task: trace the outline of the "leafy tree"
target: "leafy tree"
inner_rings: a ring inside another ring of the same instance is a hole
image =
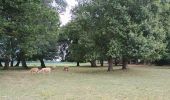
[[[42,68],[43,67],[45,67],[45,65],[43,61],[43,58],[48,52],[51,42],[55,41],[57,37],[57,31],[59,27],[59,19],[58,14],[55,10],[45,6],[41,5],[40,4],[38,8],[38,6],[33,4],[31,8],[29,6],[26,10],[24,16],[26,17],[22,19],[21,22],[20,27],[22,27],[24,23],[25,26],[21,29],[26,29],[21,31],[21,33],[25,33],[23,31],[27,30],[27,32],[29,32],[25,38],[21,38],[21,42],[23,40],[22,44],[20,44],[20,48],[21,47],[23,52],[28,56],[37,55],[38,59],[40,60]],[[32,12],[29,11],[32,10]],[[37,12],[38,14],[38,15],[36,14]],[[22,36],[25,34],[21,35]],[[28,13],[27,11],[28,9]]]
[[[57,32],[60,24],[58,14],[55,9],[46,5],[43,1],[39,0],[33,0],[35,1],[29,0],[28,1],[22,0],[17,0],[13,1],[7,0],[2,0],[0,4],[0,10],[1,18],[3,22],[3,26],[0,27],[1,31],[1,34],[9,41],[3,41],[3,44],[7,46],[5,51],[10,51],[12,50],[12,46],[6,45],[13,42],[10,40],[16,40],[17,42],[16,46],[18,47],[18,50],[20,50],[20,54],[23,66],[26,67],[26,57],[32,56],[35,55],[39,55],[39,59],[43,64],[43,58],[46,54],[48,50],[48,47],[54,42],[52,41],[56,41],[57,36]],[[9,60],[12,55],[12,53],[6,53],[7,60],[8,58]],[[8,63],[7,66],[4,68],[8,68]],[[42,67],[45,67],[44,63]],[[7,39],[9,38],[7,37],[11,38],[13,39]]]
[[[170,27],[169,29],[170,25],[170,2],[165,1],[167,0],[162,0],[161,4],[160,5],[161,9],[160,13],[159,17],[160,15],[160,22],[162,23],[162,27],[163,27],[167,37],[166,38],[167,45],[166,50],[167,48],[166,53],[164,53],[162,58],[161,59],[156,61],[156,64],[161,65],[165,64],[169,64],[170,58]]]
[[[79,63],[84,61],[85,59],[85,53],[84,44],[83,46],[80,40],[80,38],[83,32],[76,21],[73,21],[67,24],[67,25],[63,27],[63,33],[61,34],[66,34],[63,36],[66,36],[66,41],[67,39],[70,43],[68,44],[70,44],[69,49],[69,53],[70,51],[69,55],[69,59],[70,59],[77,62],[77,66],[80,66]]]
[[[122,58],[123,64],[122,69],[126,69],[129,58],[130,59],[135,57],[143,59],[147,59],[151,60],[160,58],[162,53],[165,49],[166,44],[164,41],[166,36],[165,35],[164,29],[161,27],[161,23],[159,22],[160,16],[159,18],[160,5],[159,7],[160,2],[157,0],[152,0],[148,1],[146,0],[142,1],[138,0],[110,0],[106,1],[98,0],[92,0],[82,4],[77,7],[78,10],[74,12],[74,17],[81,20],[82,19],[86,20],[86,23],[82,25],[84,29],[84,31],[90,32],[94,34],[93,36],[95,37],[99,37],[103,39],[105,38],[105,45],[100,46],[101,45],[98,45],[100,49],[104,46],[104,51],[102,54],[106,56],[108,59],[109,64],[108,71],[109,71],[113,70],[112,66],[113,60],[113,58],[120,57]],[[101,43],[102,41],[98,42]]]
[[[83,30],[88,28],[88,26],[87,28],[85,24],[87,20],[81,19],[75,19],[64,27],[65,31],[63,32],[67,34],[67,38],[71,43],[70,42],[69,52],[70,50],[69,59],[70,57],[73,61],[77,61],[77,65],[79,66],[79,62],[84,62],[82,61],[90,62],[92,67],[98,66],[96,64],[96,60],[99,59],[99,55],[98,50],[99,52],[98,48],[96,48],[95,42],[92,38],[92,33],[89,32],[91,31]],[[84,27],[85,27],[86,27],[85,29]]]

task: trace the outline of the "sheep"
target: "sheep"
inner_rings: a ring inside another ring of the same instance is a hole
[[[39,69],[37,68],[31,68],[30,71],[33,75],[33,73],[38,73]]]
[[[64,71],[68,71],[68,66],[65,66],[63,70]]]
[[[42,69],[37,72],[39,73],[50,73],[51,72],[51,68],[42,68]]]

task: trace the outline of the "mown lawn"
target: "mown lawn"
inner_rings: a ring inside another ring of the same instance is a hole
[[[62,71],[63,67],[58,67],[49,74],[39,74],[31,75],[28,70],[12,70],[6,71],[0,70],[0,100],[170,100],[170,69],[167,67],[159,67],[151,66],[153,67],[135,66],[131,66],[125,71],[119,70],[119,68],[115,67],[113,72],[106,72],[107,68],[105,67],[92,68],[86,67],[70,67],[68,72]]]

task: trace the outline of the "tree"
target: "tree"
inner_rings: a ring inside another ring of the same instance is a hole
[[[77,62],[77,66],[80,66],[79,63],[84,61],[85,59],[85,53],[84,44],[83,46],[80,40],[81,34],[82,36],[83,31],[81,31],[81,27],[79,27],[78,23],[75,21],[73,21],[67,24],[67,25],[63,27],[63,33],[61,34],[65,34],[66,38],[66,40],[70,42],[69,45],[70,43],[69,48],[69,53],[70,51],[69,55],[69,59],[70,59]]]
[[[160,22],[159,21],[159,3],[158,3],[155,1],[142,1],[144,2],[138,1],[118,1],[120,5],[122,13],[117,16],[119,18],[114,18],[119,21],[120,27],[118,27],[119,30],[115,40],[111,40],[113,41],[117,40],[119,44],[118,44],[116,52],[114,50],[113,54],[117,54],[118,50],[120,52],[118,53],[122,56],[123,62],[123,64],[122,69],[126,69],[127,65],[128,59],[135,57],[152,60],[152,59],[156,59],[160,58],[161,55],[165,49],[165,45],[166,46],[164,41],[165,39],[165,34]],[[109,46],[112,48],[114,48],[113,44],[112,45],[113,47]],[[159,46],[159,47],[157,46],[158,44]],[[113,43],[117,43],[115,42],[114,42]]]
[[[18,44],[14,45],[17,46],[20,51],[20,56],[23,66],[27,68],[26,63],[26,57],[36,55],[40,55],[39,57],[41,61],[43,63],[42,57],[46,54],[48,50],[48,46],[54,41],[56,40],[57,36],[57,31],[59,27],[60,24],[59,19],[58,12],[53,8],[45,5],[43,1],[40,0],[28,1],[23,0],[15,1],[2,0],[2,2],[0,5],[0,10],[1,18],[3,22],[3,24],[0,28],[2,32],[1,33],[4,37],[5,39],[2,44],[6,45],[6,53],[4,53],[7,60],[5,61],[9,61],[9,58],[13,55],[9,53],[8,52],[12,50],[12,46],[10,46],[10,41],[14,39],[16,40]],[[41,67],[45,67],[46,66],[42,64],[43,66]],[[12,38],[13,39],[8,39],[8,38]],[[10,4],[12,3],[13,5]],[[8,65],[10,64],[5,64]]]
[[[170,2],[165,1],[167,0],[162,0],[161,4],[160,5],[161,8],[159,18],[160,16],[160,21],[162,24],[162,26],[166,34],[166,39],[167,45],[166,50],[167,48],[166,53],[164,53],[162,58],[161,59],[156,61],[156,64],[160,65],[169,64],[170,58],[170,27],[169,29],[170,25]]]
[[[121,57],[123,62],[122,69],[126,69],[127,65],[129,59],[136,57],[138,58],[152,60],[160,58],[164,50],[165,52],[166,43],[164,42],[166,36],[164,30],[161,26],[161,24],[159,21],[160,17],[159,16],[159,9],[160,11],[159,3],[161,3],[157,0],[153,0],[149,1],[145,0],[144,1],[136,0],[108,0],[107,2],[100,0],[91,0],[87,2],[82,4],[80,4],[77,8],[78,10],[74,12],[74,17],[81,20],[82,19],[86,20],[86,23],[82,25],[81,23],[79,24],[83,26],[84,31],[87,31],[87,33],[93,33],[95,38],[96,37],[100,37],[100,36],[104,39],[105,37],[105,45],[97,45],[101,48],[104,46],[103,55],[108,58],[109,68],[108,66],[108,71],[109,71],[113,70],[112,66],[113,60],[113,58],[120,57]],[[98,42],[101,43],[102,41]]]

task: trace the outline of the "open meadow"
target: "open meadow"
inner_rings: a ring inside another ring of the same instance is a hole
[[[170,0],[1,0],[0,3],[0,100],[170,100]]]
[[[170,69],[167,67],[158,67],[154,66],[150,67],[135,65],[131,65],[128,69],[123,71],[118,67],[114,67],[114,72],[107,72],[107,67],[99,67],[95,68],[85,67],[70,67],[68,72],[63,71],[63,67],[56,67],[51,73],[47,74],[32,74],[27,70],[7,70],[9,71],[0,70],[0,100],[169,100],[170,98]]]

